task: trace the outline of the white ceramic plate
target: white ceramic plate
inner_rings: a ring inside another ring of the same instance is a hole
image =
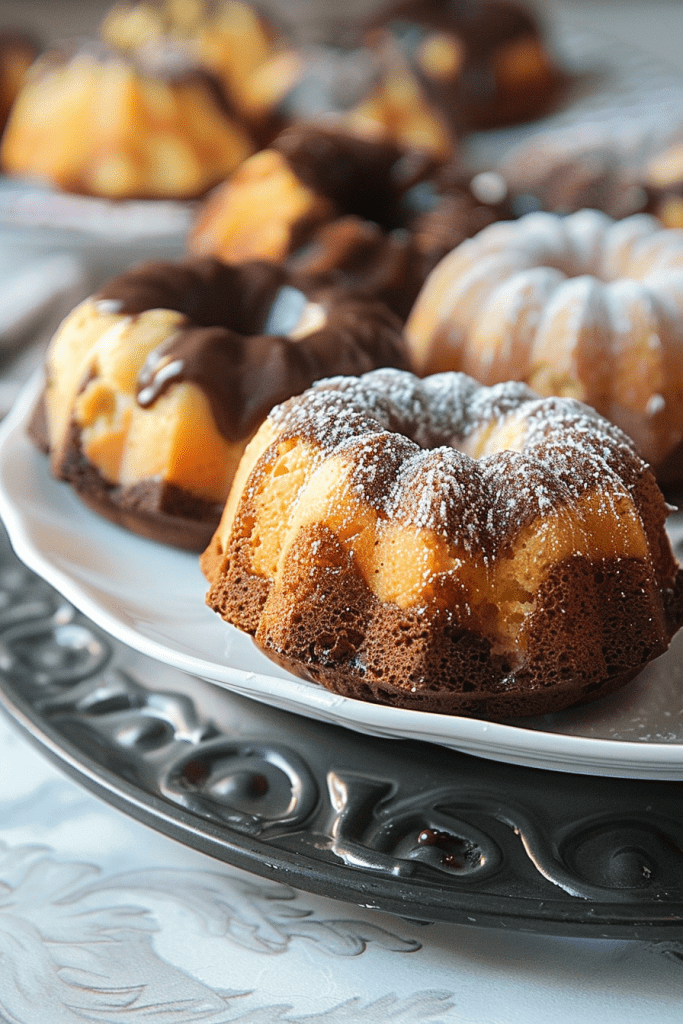
[[[26,434],[27,420],[42,382],[34,378],[0,428],[0,513],[19,557],[108,633],[150,657],[265,703],[381,737],[424,740],[488,758],[537,767],[582,773],[683,780],[683,630],[667,653],[618,694],[583,709],[509,725],[389,708],[340,697],[280,670],[256,649],[250,638],[222,622],[204,603],[205,584],[195,556],[139,538],[104,520],[84,506],[68,486],[51,478],[45,457],[35,449]],[[681,523],[673,523],[683,539]]]
[[[67,253],[80,261],[87,275],[87,293],[94,290],[111,277],[122,272],[134,263],[149,259],[175,259],[184,255],[186,235],[191,223],[195,204],[188,202],[145,200],[115,201],[60,192],[42,185],[0,175],[0,252],[5,261],[19,261]]]

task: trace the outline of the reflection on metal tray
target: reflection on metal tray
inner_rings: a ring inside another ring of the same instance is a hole
[[[588,777],[499,764],[414,741],[379,740],[267,707],[161,665],[111,640],[15,558],[3,534],[0,543],[0,699],[11,716],[62,767],[109,802],[156,829],[223,861],[316,893],[424,921],[450,921],[563,934],[658,939],[683,937],[683,832],[678,783]]]

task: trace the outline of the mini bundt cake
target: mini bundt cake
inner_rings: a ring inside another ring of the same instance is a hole
[[[150,47],[182,45],[196,64],[215,76],[232,105],[241,110],[246,82],[277,48],[280,33],[260,9],[239,0],[123,0],[113,6],[103,20],[100,31],[101,38],[114,49],[135,55],[143,53]]]
[[[268,141],[290,125],[315,123],[322,117],[333,115],[345,128],[363,138],[377,138],[395,145],[418,149],[442,160],[452,159],[459,147],[459,134],[456,129],[457,111],[440,109],[425,91],[405,60],[396,57],[384,67],[378,50],[358,44],[353,46],[323,45],[284,48],[274,53],[246,82],[243,95],[245,111],[259,138]]]
[[[655,218],[642,214],[616,221],[596,211],[585,210],[564,218],[546,213],[532,213],[515,222],[494,224],[444,258],[430,274],[409,316],[405,329],[416,372],[423,375],[446,370],[462,370],[488,385],[511,378],[524,381],[543,395],[571,396],[589,404],[628,433],[663,484],[683,479],[683,232],[664,229]]]
[[[360,139],[335,127],[303,125],[284,130],[269,147],[249,158],[224,184],[215,189],[200,207],[188,240],[188,250],[199,255],[214,255],[228,262],[250,259],[269,259],[306,273],[332,276],[335,280],[381,298],[404,320],[428,272],[453,246],[499,218],[511,215],[503,193],[488,196],[451,164],[442,167],[420,152],[404,149],[382,141]]]
[[[201,562],[210,584],[207,603],[228,622],[251,634],[266,654],[283,666],[340,694],[409,709],[501,719],[550,712],[609,693],[633,677],[645,663],[665,650],[683,618],[682,572],[675,562],[664,525],[669,510],[651,474],[623,433],[585,405],[570,399],[540,398],[519,382],[487,388],[463,374],[445,373],[422,380],[405,371],[379,370],[357,379],[339,378],[324,381],[272,411],[245,452],[220,525]]]
[[[200,551],[206,546],[220,518],[232,478],[246,444],[274,404],[303,391],[317,379],[333,373],[358,374],[379,366],[404,366],[406,357],[399,324],[386,308],[336,289],[315,286],[273,265],[258,262],[229,267],[209,258],[176,263],[145,263],[115,279],[69,314],[50,344],[46,359],[46,385],[31,428],[34,440],[50,454],[53,475],[68,481],[95,510],[136,532],[184,548]]]
[[[380,52],[386,77],[376,95],[381,107],[383,87],[390,107],[392,100],[392,77],[396,68],[408,68],[432,107],[450,122],[450,129],[456,136],[461,132],[532,119],[547,111],[558,100],[565,77],[552,58],[537,18],[524,6],[504,0],[400,0],[372,19],[365,42]]]
[[[232,172],[256,148],[247,130],[229,111],[215,83],[199,68],[187,64],[184,55],[167,51],[148,54],[145,61],[133,59],[96,43],[79,43],[46,52],[32,67],[11,112],[0,150],[0,161],[6,173],[42,180],[62,190],[114,199],[187,199],[202,195]]]
[[[523,7],[501,0],[409,0],[385,8],[370,19],[359,20],[354,29],[348,24],[342,38],[328,40],[329,45],[283,48],[262,64],[247,83],[245,94],[251,116],[273,135],[287,125],[333,112],[361,134],[374,133],[396,144],[425,150],[445,160],[453,157],[463,132],[537,117],[557,101],[564,78],[550,54],[537,19]]]

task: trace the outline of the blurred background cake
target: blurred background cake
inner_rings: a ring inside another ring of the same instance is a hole
[[[245,127],[232,114],[212,78],[181,51],[161,50],[132,57],[98,43],[78,43],[53,48],[34,63],[12,109],[2,140],[0,159],[6,172],[51,184],[66,191],[117,199],[138,198],[186,199],[201,195],[235,169],[256,148]]]

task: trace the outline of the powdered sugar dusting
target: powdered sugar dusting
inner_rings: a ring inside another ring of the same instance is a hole
[[[352,464],[348,484],[359,498],[375,507],[384,517],[431,530],[469,550],[474,546],[493,555],[498,545],[533,519],[550,515],[559,505],[568,505],[588,490],[599,492],[606,511],[613,515],[619,501],[626,497],[645,468],[627,436],[588,407],[572,399],[540,398],[523,384],[512,381],[486,388],[462,373],[445,373],[422,379],[402,370],[380,369],[356,378],[342,377],[323,379],[302,395],[276,408],[270,415],[280,436],[304,436],[313,443],[321,459],[334,454]],[[511,423],[517,440],[514,451],[504,446],[477,458],[466,452],[473,439],[492,429],[504,431]]]

